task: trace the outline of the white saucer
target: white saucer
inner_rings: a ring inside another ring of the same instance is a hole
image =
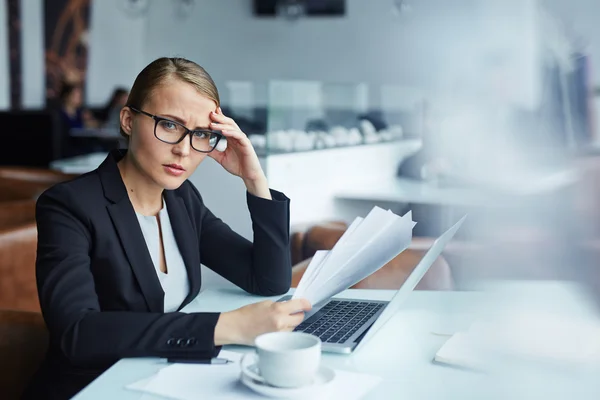
[[[299,388],[282,388],[269,385],[258,381],[245,374],[242,368],[241,379],[242,383],[254,391],[265,396],[277,398],[284,398],[288,399],[297,398],[305,398],[311,396],[324,395],[329,383],[333,381],[335,377],[335,371],[324,366],[321,366],[314,379],[313,383]],[[260,376],[256,363],[246,367],[252,371]]]

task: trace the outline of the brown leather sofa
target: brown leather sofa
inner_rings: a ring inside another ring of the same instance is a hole
[[[0,204],[0,309],[22,310],[29,311],[39,311],[39,303],[37,295],[35,276],[35,264],[37,240],[37,231],[35,221],[35,200],[22,200],[20,201],[4,202]]]
[[[316,250],[330,250],[344,233],[348,226],[343,222],[333,221],[313,225],[306,230],[300,229],[292,233],[291,240],[292,261],[295,263],[292,270],[292,287],[297,287]],[[397,289],[402,285],[424,255],[425,249],[420,244],[414,248],[410,247],[373,274],[352,286],[352,288],[367,289]],[[416,288],[424,290],[451,290],[455,287],[450,267],[444,257],[440,256],[430,268]]]
[[[11,167],[0,167],[0,399],[5,400],[19,399],[26,385],[38,367],[45,354],[48,343],[48,334],[40,311],[35,275],[35,264],[37,241],[37,231],[35,221],[35,206],[37,197],[50,186],[58,182],[71,178],[73,176],[42,169]]]
[[[20,311],[0,310],[0,399],[7,400],[19,399],[25,387],[39,366],[45,354],[48,344],[48,333],[41,314],[37,313]]]
[[[0,202],[0,229],[18,226],[26,223],[30,223],[35,220],[35,200],[28,199],[24,200],[19,200]]]
[[[12,201],[28,199],[36,199],[45,189],[48,185],[41,185],[37,183],[24,182],[12,179],[4,179],[0,178],[0,203],[8,201]]]
[[[31,311],[39,311],[39,305],[35,277],[35,264],[37,241],[37,231],[35,221],[35,203],[38,196],[49,187],[56,183],[70,179],[75,176],[50,170],[24,167],[0,167],[0,309],[5,309]]]
[[[47,186],[73,178],[77,176],[76,174],[67,174],[62,172],[49,169],[25,167],[3,166],[0,169],[0,179],[11,179],[19,181],[40,183]]]
[[[44,191],[49,187],[60,182],[71,179],[77,175],[66,174],[56,171],[43,169],[20,167],[8,167],[0,167],[0,202],[7,201],[27,199],[35,199]]]

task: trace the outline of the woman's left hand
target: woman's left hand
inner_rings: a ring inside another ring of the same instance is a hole
[[[228,172],[241,178],[247,183],[266,180],[265,176],[255,151],[249,139],[240,129],[233,119],[223,115],[221,108],[219,107],[216,112],[211,112],[210,117],[212,121],[210,128],[214,130],[221,131],[227,140],[227,149],[223,152],[215,150],[207,154],[224,167]]]

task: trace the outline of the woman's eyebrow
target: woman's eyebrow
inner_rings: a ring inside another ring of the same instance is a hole
[[[171,119],[187,127],[184,120],[176,116],[169,114],[159,114],[159,116]],[[187,129],[194,130],[210,130],[210,126],[198,126],[192,129],[190,128]]]
[[[176,116],[168,114],[157,114],[160,116],[166,118],[168,118],[180,123],[180,124],[185,125],[185,121],[182,119]]]

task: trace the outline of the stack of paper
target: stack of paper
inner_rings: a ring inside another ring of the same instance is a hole
[[[293,298],[306,298],[314,305],[350,287],[378,270],[407,248],[412,240],[412,230],[416,223],[412,221],[411,211],[401,217],[388,210],[384,210],[375,206],[365,218],[357,217],[330,251],[318,251],[307,268],[294,294]]]

